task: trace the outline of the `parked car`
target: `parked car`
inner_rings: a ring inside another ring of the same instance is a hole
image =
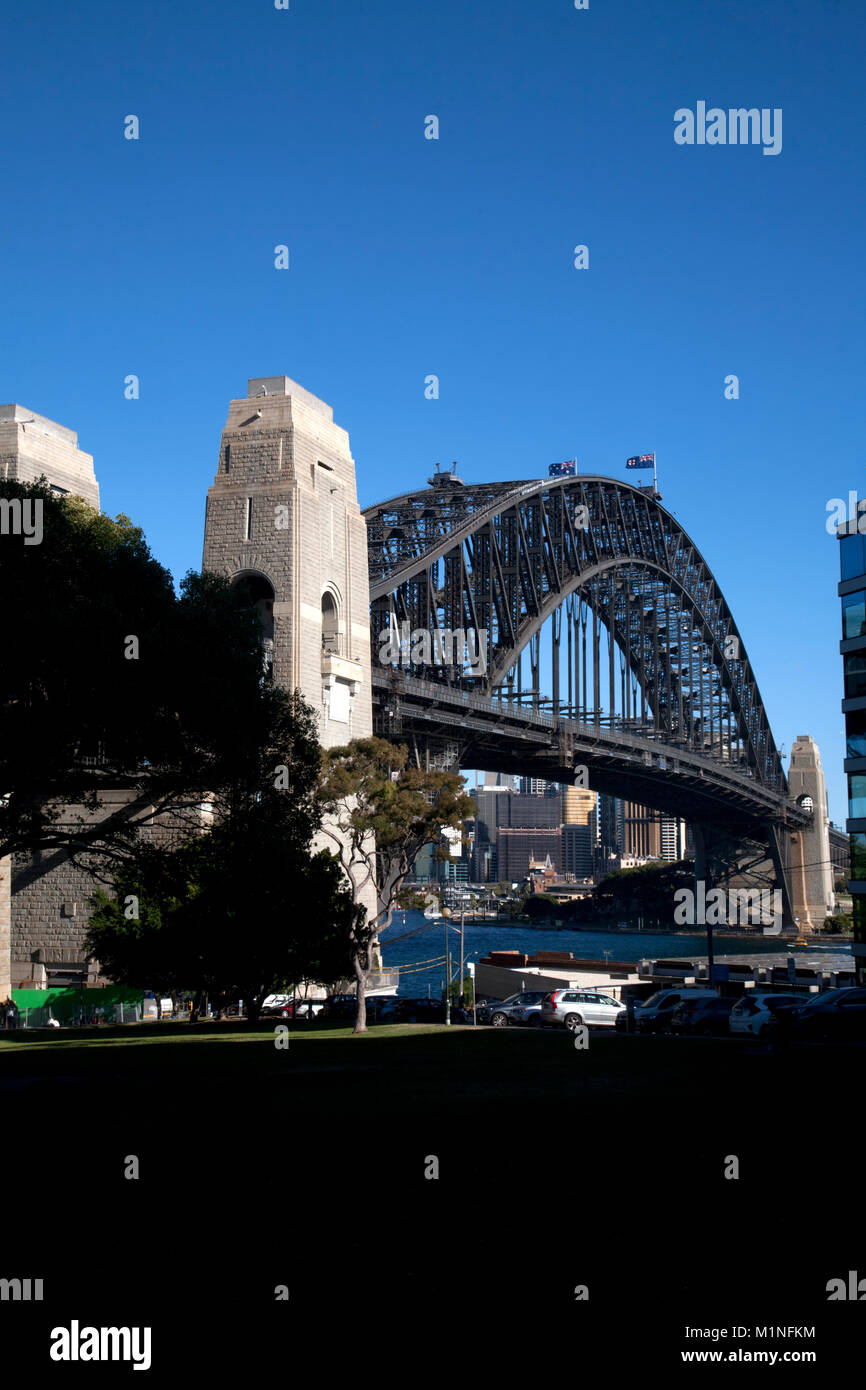
[[[506,1002],[512,1002],[517,996],[511,996],[509,1000],[505,1001],[497,999],[479,998],[476,1001],[476,1013],[477,1019],[480,1024],[490,1024],[493,1011]]]
[[[735,1002],[729,1018],[729,1029],[731,1034],[767,1036],[773,1016],[778,1012],[801,1006],[805,1002],[803,995],[748,991],[750,992]]]
[[[671,988],[663,989],[650,996],[635,1012],[635,1023],[637,1031],[641,1033],[652,1033],[666,1030],[669,1026],[674,1010],[684,999],[711,998],[719,997],[715,989],[697,989],[683,986],[679,988]]]
[[[541,1013],[542,1022],[546,1024],[563,1024],[572,1031],[583,1024],[589,1025],[614,1027],[617,1015],[626,1011],[625,1005],[611,996],[588,989],[561,988],[548,993],[542,1002]]]
[[[386,1023],[395,1021],[401,1002],[396,996],[388,996],[381,1000],[376,1011],[376,1021],[380,1023]]]
[[[672,1033],[681,1035],[704,1036],[715,1034],[729,1034],[728,1021],[736,1000],[730,998],[683,999],[673,1011],[670,1023]]]
[[[627,1000],[623,998],[623,1002],[626,1006],[621,1012],[617,1014],[615,1021],[615,1027],[618,1032],[626,1033],[628,1026],[628,1013]],[[635,997],[634,1011],[635,1015],[641,1006],[641,1000]]]
[[[542,1006],[543,1000],[539,999],[535,1002],[519,1006],[513,1009],[508,1023],[515,1026],[539,1027],[543,1024],[542,1013]]]
[[[357,1010],[357,997],[353,994],[336,994],[328,996],[324,1003],[323,1015],[329,1020],[342,1021],[355,1018]]]
[[[391,1015],[391,1021],[407,1023],[440,1022],[445,1022],[445,1007],[443,1001],[436,999],[430,999],[423,997],[409,997],[396,999],[396,1008]]]
[[[314,1017],[322,1013],[324,1009],[324,1002],[319,1000],[299,1000],[295,1001],[293,1013],[295,1018],[309,1018]]]
[[[799,1007],[778,1011],[773,1016],[767,1035],[774,1039],[844,1041],[866,1039],[866,988],[854,986],[823,991]]]
[[[503,1027],[507,1026],[515,1009],[522,1008],[542,1001],[549,991],[543,990],[525,991],[513,995],[502,1001],[488,1002],[478,1008],[477,1015],[478,1023],[487,1023],[495,1027]]]

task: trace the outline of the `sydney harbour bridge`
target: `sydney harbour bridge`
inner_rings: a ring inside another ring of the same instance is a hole
[[[466,485],[453,473],[437,473],[427,485],[366,508],[373,657],[374,724],[377,734],[406,743],[418,765],[457,766],[544,777],[618,796],[688,820],[696,830],[697,874],[713,879],[753,871],[752,882],[774,881],[783,891],[785,921],[791,922],[790,849],[812,821],[812,806],[792,800],[749,656],[718,583],[694,542],[665,508],[655,487],[633,486],[602,475]],[[481,660],[440,638],[442,633],[482,633]]]
[[[829,856],[821,767],[810,782],[792,752],[791,791],[742,637],[710,566],[652,486],[634,486],[611,477],[562,474],[554,478],[466,484],[453,472],[437,472],[425,485],[360,510],[350,441],[327,403],[287,377],[250,378],[246,397],[231,401],[206,513],[203,567],[246,586],[264,621],[274,680],[301,691],[318,712],[323,747],[372,732],[407,745],[416,765],[519,773],[590,788],[683,819],[694,830],[696,879],[783,891],[783,920],[792,923],[794,902],[806,904],[805,920],[824,917],[833,883],[806,881]]]

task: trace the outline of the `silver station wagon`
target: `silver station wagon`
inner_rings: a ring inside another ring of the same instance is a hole
[[[542,1002],[541,1017],[543,1024],[563,1024],[572,1030],[584,1024],[589,1025],[614,1027],[617,1015],[625,1010],[625,1005],[610,996],[591,989],[560,988],[548,994]]]

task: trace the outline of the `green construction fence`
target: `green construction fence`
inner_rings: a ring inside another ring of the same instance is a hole
[[[97,1017],[96,1009],[105,1009],[101,1016],[106,1023],[131,1020],[137,1005],[140,1017],[144,998],[143,991],[124,987],[84,988],[68,986],[43,989],[13,989],[11,997],[20,1012],[20,1026],[37,1027],[46,1026],[51,1016],[62,1024],[76,1023],[83,1010],[85,1022],[95,1022]],[[118,1017],[118,1004],[122,1011]]]

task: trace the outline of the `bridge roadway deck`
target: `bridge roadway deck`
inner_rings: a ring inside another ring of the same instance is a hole
[[[398,682],[386,671],[373,670],[373,691],[379,729],[386,733],[384,708],[397,697],[399,714],[395,737],[406,742],[409,732],[421,741],[456,744],[460,766],[540,776],[572,784],[576,765],[587,765],[591,789],[630,799],[691,820],[724,820],[745,829],[744,822],[786,824],[792,829],[807,824],[811,816],[785,794],[760,784],[749,771],[737,769],[732,763],[673,745],[651,729],[639,733],[556,717],[545,711],[530,711],[447,685],[401,676]]]

